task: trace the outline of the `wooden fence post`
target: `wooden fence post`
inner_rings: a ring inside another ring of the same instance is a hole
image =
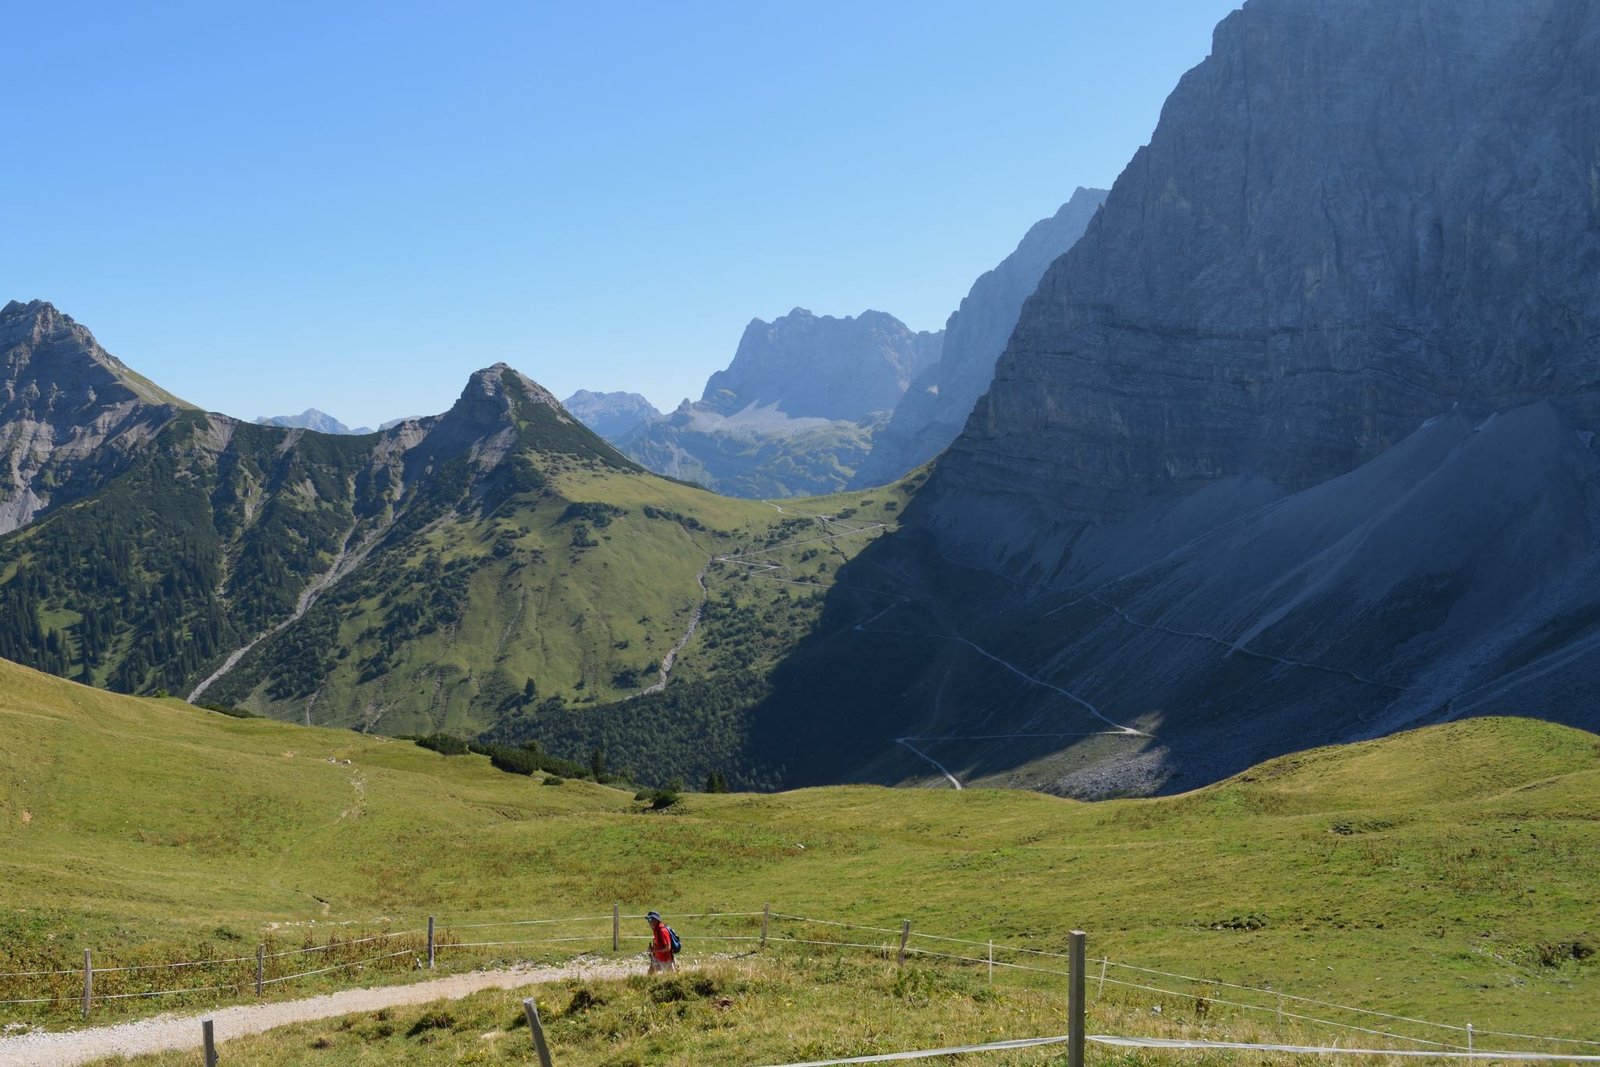
[[[430,970],[434,969],[435,965],[435,917],[431,915],[428,917],[427,932],[427,965]]]
[[[900,942],[898,961],[897,966],[903,967],[905,961],[906,951],[911,925],[910,920],[903,920],[902,934]]]
[[[258,945],[256,960],[256,994],[259,998],[264,992],[264,977],[265,945]]]
[[[771,912],[770,902],[764,904],[760,944],[760,947],[764,949],[767,942]]]
[[[1084,1058],[1085,1018],[1085,949],[1086,935],[1084,931],[1076,930],[1070,932],[1068,1031],[1068,1067],[1083,1067]]]
[[[1467,1050],[1469,1055],[1473,1053],[1474,1047],[1474,1029],[1473,1024],[1469,1022],[1466,1027],[1467,1039]]]
[[[1104,955],[1102,959],[1099,978],[1099,984],[1097,988],[1097,1001],[1103,997],[1103,990],[1106,978],[1106,972],[1108,964],[1108,958]]]
[[[215,1048],[213,1020],[205,1019],[202,1023],[204,1059],[205,1067],[217,1067],[217,1057]]]
[[[620,951],[620,903],[613,902],[613,947],[612,951],[615,953]]]
[[[84,949],[84,972],[82,1006],[82,1016],[86,1019],[90,1016],[92,1003],[93,989],[93,973],[90,949]]]
[[[553,1067],[551,1058],[534,999],[528,998],[522,1001],[529,1025],[535,1050],[538,1056],[541,1067]]]
[[[988,982],[991,987],[993,985],[994,959],[994,943],[991,938],[988,943]]]

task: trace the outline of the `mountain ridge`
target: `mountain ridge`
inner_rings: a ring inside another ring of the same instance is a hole
[[[503,362],[473,372],[450,409],[361,437],[249,423],[229,416],[165,405],[68,506],[42,509],[0,539],[0,655],[88,683],[134,693],[172,692],[285,718],[395,732],[520,730],[542,713],[627,699],[671,680],[766,669],[792,638],[814,626],[822,590],[847,553],[888,527],[884,523],[829,527],[821,518],[727,499],[650,474],[582,424],[542,385]],[[673,774],[722,773],[732,780],[777,784],[779,772],[746,750],[742,724],[721,723],[722,735],[676,751]],[[755,552],[775,572],[805,555],[805,574],[736,586],[749,564],[723,564],[715,557]],[[762,618],[763,638],[750,646],[727,638],[751,625]],[[888,516],[905,498],[892,490],[868,514]],[[101,367],[81,345],[65,355],[88,369]]]
[[[81,497],[125,464],[127,454],[190,405],[136,374],[100,346],[89,331],[45,301],[12,301],[0,309],[0,458],[0,535],[26,524],[43,511]]]
[[[896,405],[890,420],[874,438],[871,452],[852,477],[853,489],[891,481],[943,452],[959,434],[979,397],[986,391],[999,358],[1015,326],[1024,300],[1035,290],[1046,268],[1079,240],[1108,192],[1079,186],[1055,214],[1032,225],[1011,254],[976,280],[946,323],[940,358],[917,375]]]
[[[1211,56],[1180,79],[1148,144],[1133,157],[1078,244],[1052,264],[1026,303],[989,388],[913,505],[903,530],[859,562],[904,573],[909,603],[882,615],[883,632],[918,629],[977,646],[1040,684],[1024,686],[984,664],[944,686],[948,663],[932,656],[897,680],[906,696],[885,725],[906,735],[1019,734],[1012,742],[931,744],[924,751],[957,774],[1011,773],[1027,784],[1084,797],[1186,789],[1286,750],[1466,715],[1524,712],[1591,729],[1600,723],[1584,694],[1600,674],[1594,575],[1600,572],[1600,478],[1593,441],[1600,426],[1600,297],[1588,282],[1600,268],[1600,203],[1590,177],[1600,162],[1600,9],[1567,0],[1439,5],[1254,0],[1218,25]],[[1041,720],[1079,724],[1087,707],[1147,732],[1149,740],[1027,741]],[[884,606],[837,594],[837,609],[876,619]],[[912,766],[909,756],[886,749],[877,773]]]
[[[769,323],[756,317],[746,326],[730,366],[709,376],[700,401],[685,400],[676,410],[637,425],[616,439],[619,448],[650,469],[734,496],[754,498],[818,495],[842,490],[871,448],[873,436],[915,375],[938,358],[942,333],[914,332],[890,314],[869,309],[858,316],[819,316],[799,307]]]

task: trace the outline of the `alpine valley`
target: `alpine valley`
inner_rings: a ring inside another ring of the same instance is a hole
[[[820,624],[821,595],[845,558],[884,530],[906,498],[906,485],[842,501],[769,504],[725,498],[645,472],[575,420],[540,386],[503,364],[475,373],[450,411],[360,437],[257,424],[199,411],[133,374],[98,346],[88,331],[46,303],[10,303],[0,313],[0,351],[5,361],[6,534],[0,538],[0,656],[121,692],[172,694],[295,721],[381,732],[528,733],[534,721],[557,733],[571,713],[694,679],[712,679],[745,695],[798,638]],[[676,759],[654,761],[661,779],[726,766],[735,783],[774,786],[779,773],[748,753],[743,708],[723,708],[710,736],[702,721],[680,723]],[[629,759],[637,745],[622,737],[610,746],[613,760]]]
[[[1250,1],[1216,28],[1211,55],[1178,83],[1153,134],[1106,195],[1084,189],[977,285],[942,334],[918,334],[879,311],[840,321],[798,309],[772,323],[757,320],[700,401],[660,417],[629,398],[584,396],[588,418],[607,418],[623,451],[593,433],[534,381],[504,364],[478,371],[449,411],[357,437],[257,424],[197,410],[129,371],[51,305],[11,303],[0,314],[0,656],[104,688],[178,695],[293,721],[393,734],[445,731],[608,760],[649,782],[717,775],[752,789],[841,782],[1015,785],[1086,797],[1185,791],[1286,753],[1471,716],[1512,714],[1600,728],[1600,237],[1600,7],[1585,0]],[[837,496],[765,501],[718,496],[692,481],[759,496],[856,486]]]

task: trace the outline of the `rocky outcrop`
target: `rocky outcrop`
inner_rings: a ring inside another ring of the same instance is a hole
[[[517,450],[577,456],[625,469],[637,469],[636,465],[568,412],[548,389],[503,362],[475,372],[452,407],[441,415],[406,422],[383,432],[386,439],[409,428],[420,437],[404,452],[408,483],[436,475],[452,460],[465,456],[480,474],[492,471]]]
[[[1211,56],[1179,82],[1148,145],[1133,158],[1080,241],[1049,268],[1024,307],[988,390],[912,505],[906,530],[855,562],[854,586],[886,588],[864,564],[894,575],[910,606],[848,605],[901,653],[932,638],[917,670],[893,681],[903,707],[839,709],[841,720],[877,714],[888,732],[952,739],[923,750],[951,772],[1087,795],[1186,789],[1288,751],[1468,714],[1517,713],[1600,729],[1591,690],[1600,680],[1600,286],[1600,7],[1578,0],[1396,4],[1381,0],[1251,0],[1217,27]],[[926,774],[928,762],[900,754],[887,778]],[[1139,731],[1106,734],[1107,720]]]
[[[661,412],[642,395],[630,392],[596,392],[580,389],[562,402],[563,407],[590,428],[608,440],[614,441],[630,432],[638,426],[660,416]]]
[[[770,323],[756,319],[746,328],[730,367],[709,377],[702,400],[684,403],[672,413],[653,419],[614,439],[622,451],[656,473],[696,482],[727,495],[760,497],[826,494],[844,489],[870,450],[873,438],[914,377],[938,360],[944,333],[913,332],[890,314],[869,310],[856,317],[833,318],[798,308]]]
[[[1047,267],[1076,243],[1108,194],[1103,190],[1079,187],[1055,215],[1032,226],[1014,251],[995,268],[980,276],[947,322],[940,360],[918,375],[899,402],[888,425],[874,437],[871,453],[857,470],[851,485],[861,487],[890,482],[939,454],[956,438],[993,376],[995,365],[1014,329],[1024,300],[1034,291]]]
[[[1314,485],[1380,454],[1431,417],[1456,408],[1479,416],[1547,399],[1585,431],[1600,419],[1600,30],[1600,9],[1581,0],[1470,0],[1449,4],[1254,0],[1217,27],[1212,55],[1180,81],[1149,144],[1132,159],[1083,239],[1049,270],[1025,308],[991,386],[934,480],[929,523],[962,558],[1050,583],[1073,578],[1073,547],[1084,532],[1163,497],[1176,497],[1226,477],[1252,472],[1291,490]]]
[[[730,366],[709,377],[700,405],[720,415],[731,415],[750,407],[774,406],[788,416],[853,421],[894,408],[914,378],[939,358],[942,334],[912,331],[890,314],[869,310],[856,317],[816,316],[806,309],[797,308],[770,323],[755,318],[746,328]]]
[[[126,465],[128,453],[188,405],[136,374],[100,347],[90,332],[44,301],[10,302],[0,311],[0,534],[16,529],[46,510],[84,495]]]

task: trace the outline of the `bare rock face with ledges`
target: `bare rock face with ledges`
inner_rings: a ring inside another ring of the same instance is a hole
[[[1247,471],[1297,489],[1349,471],[1454,406],[1479,415],[1547,399],[1587,429],[1600,424],[1600,20],[1600,8],[1580,0],[1474,0],[1445,4],[1254,0],[1218,25],[1211,57],[1186,75],[1168,100],[1150,144],[1135,155],[1082,240],[1050,269],[1024,311],[991,386],[934,483],[942,501],[933,511],[951,546],[978,563],[1050,569],[1080,531],[1135,509],[1152,496],[1184,492]]]
[[[1023,302],[1034,291],[1047,267],[1076,243],[1108,194],[1105,190],[1079,187],[1055,215],[1032,226],[1012,254],[978,279],[947,322],[940,359],[917,376],[895,408],[891,420],[874,438],[871,453],[855,474],[852,485],[859,487],[888,483],[939,454],[956,438],[993,376],[995,364],[1015,328]]]
[[[709,376],[700,404],[721,415],[732,415],[744,409],[773,405],[792,418],[814,417],[850,421],[892,410],[914,378],[939,357],[942,334],[912,331],[891,314],[870,310],[842,318],[815,315],[802,307],[769,323],[756,318],[747,326],[729,368]]]
[[[709,376],[702,399],[640,424],[613,439],[623,452],[655,472],[699,483],[723,494],[746,497],[814,495],[843,490],[870,450],[874,433],[882,427],[914,378],[938,361],[944,333],[915,332],[890,314],[872,310],[839,319],[797,308],[771,322],[755,319],[746,327],[730,366]]]
[[[562,401],[562,406],[600,436],[614,441],[640,425],[660,416],[661,412],[642,395],[630,392],[598,392],[581,389]]]
[[[136,374],[100,347],[89,331],[44,301],[10,302],[0,311],[0,535],[27,524],[40,512],[88,493],[125,465],[129,451],[158,431],[172,416],[189,405]]]
[[[909,529],[873,553],[937,617],[1010,667],[954,680],[936,652],[894,684],[912,696],[892,711],[843,707],[839,718],[899,714],[901,733],[1000,739],[952,741],[929,754],[951,770],[1091,794],[1190,788],[1284,752],[1466,715],[1520,713],[1600,729],[1592,692],[1600,676],[1600,64],[1600,6],[1581,0],[1394,3],[1389,0],[1250,0],[1217,27],[1211,53],[1171,93],[1150,143],[1133,157],[1082,238],[1050,267],[1025,304],[987,392],[907,513]],[[1144,731],[1109,742],[1036,739],[1037,731],[1083,729],[1083,706]]]

